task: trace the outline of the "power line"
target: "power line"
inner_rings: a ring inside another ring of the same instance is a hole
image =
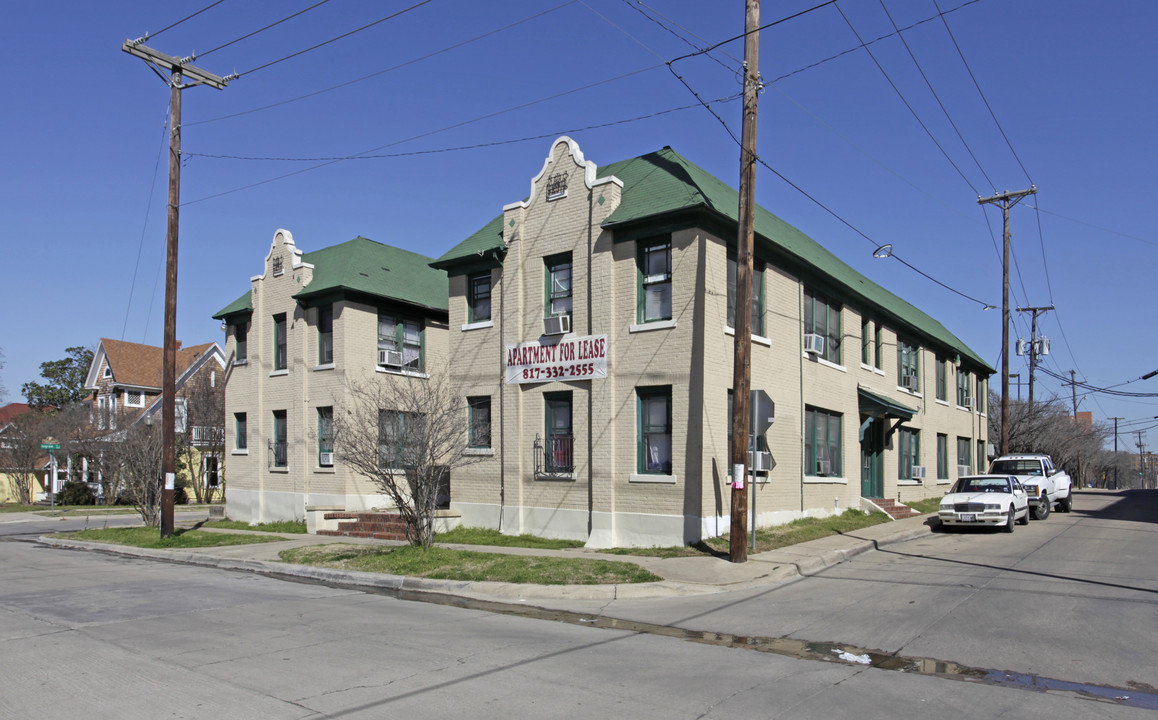
[[[960,168],[952,159],[944,148],[936,139],[932,132],[924,123],[868,46],[838,4],[834,3],[835,7],[857,39],[861,46],[868,54],[879,70],[918,123],[945,158],[972,190],[975,194],[980,195],[976,188]]]
[[[120,339],[124,341],[135,289],[135,285],[145,242],[146,235],[159,169],[159,165],[168,137],[168,121],[170,110],[167,104],[162,125],[162,135],[155,161],[153,174],[150,185],[138,251],[131,280],[129,297],[126,306],[126,311]],[[152,299],[151,297],[148,314],[152,309]]]
[[[384,154],[366,154],[324,157],[266,157],[197,153],[185,152],[185,156],[215,159],[225,159],[249,161],[293,161],[320,162],[375,159],[384,159],[444,153],[485,148],[551,138],[640,121],[676,112],[700,107],[699,103],[695,103],[628,118],[518,138],[433,149]],[[736,95],[710,100],[710,105],[733,101],[742,96]]]
[[[884,0],[879,0],[882,8],[896,32],[898,38],[905,48],[929,90],[944,113],[946,118],[986,180],[992,186],[996,187],[982,166],[976,155],[966,140],[941,99],[907,41],[886,6]]]
[[[253,73],[328,45],[332,43],[345,38],[416,9],[433,1],[434,0],[421,0],[420,2],[367,24],[317,44],[278,59],[266,63],[246,71],[234,74],[236,78]]]
[[[1034,184],[1020,158],[1014,149],[1009,139],[991,106],[956,39],[945,17],[947,13],[942,12],[937,0],[933,0],[935,6],[947,32],[951,39],[977,90],[1006,143],[1031,185]]]
[[[226,0],[215,0],[217,1],[171,24],[152,34],[146,33],[143,39],[146,39],[154,37],[195,17],[220,4]]]
[[[385,144],[348,156],[352,158],[451,130],[478,122],[544,102],[660,68],[663,65],[653,65],[565,91],[480,116]],[[183,202],[181,206],[194,204],[249,189],[325,167],[347,159],[343,158],[326,161],[313,166],[199,198],[194,200]]]
[[[217,51],[232,45],[261,33],[329,2],[331,0],[320,0],[318,2],[290,15],[254,31],[218,46],[195,57],[203,57]]]
[[[768,84],[774,84],[780,81],[853,53],[859,51],[863,45],[858,45],[795,70],[768,81]],[[935,15],[910,24],[900,30],[907,31],[934,20],[939,16]],[[949,10],[939,13],[943,15],[956,12],[970,5],[980,2],[980,0],[969,0]],[[895,33],[888,33],[863,44],[872,45],[892,37]]]

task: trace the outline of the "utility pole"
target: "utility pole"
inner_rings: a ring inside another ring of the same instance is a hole
[[[1143,452],[1144,450],[1144,444],[1142,439],[1143,431],[1135,431],[1137,435],[1137,445],[1139,452],[1139,487],[1144,490],[1146,486],[1146,475]]]
[[[1043,352],[1037,336],[1036,325],[1038,315],[1048,311],[1054,310],[1054,305],[1042,307],[1017,308],[1017,312],[1032,312],[1031,327],[1031,340],[1029,349],[1030,359],[1030,366],[1028,386],[1028,398],[1029,410],[1032,414],[1034,406],[1034,374],[1038,355],[1049,353]]]
[[[736,563],[747,562],[747,519],[748,499],[747,476],[750,424],[750,382],[751,306],[754,234],[754,188],[756,173],[757,102],[760,85],[758,66],[759,34],[759,0],[746,0],[744,77],[737,248],[737,279],[734,347],[732,437],[732,473],[730,543],[730,561]]]
[[[1010,236],[1009,209],[1025,196],[1036,194],[1036,187],[1031,185],[1031,189],[1012,193],[1008,191],[985,198],[978,198],[978,204],[1001,204],[1003,212],[1003,293],[1002,316],[1002,345],[1001,420],[1000,455],[1008,454],[1009,448],[1009,329],[1010,322],[1009,301]]]
[[[123,51],[145,60],[170,87],[170,137],[166,265],[166,278],[162,381],[162,436],[163,448],[161,474],[164,482],[161,500],[160,532],[163,539],[174,534],[174,501],[176,470],[175,413],[176,341],[176,307],[178,248],[181,137],[181,89],[203,84],[223,90],[230,78],[218,76],[191,65],[193,58],[180,59],[161,53],[143,45],[147,37],[125,41],[122,46]],[[183,84],[183,76],[191,81]]]
[[[1118,445],[1118,421],[1124,419],[1119,417],[1109,418],[1114,421],[1114,456],[1115,460],[1114,469],[1114,488],[1117,489],[1118,485],[1118,454],[1119,450]]]

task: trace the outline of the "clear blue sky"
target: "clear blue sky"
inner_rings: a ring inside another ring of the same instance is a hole
[[[199,53],[195,64],[216,74],[243,73],[223,91],[202,87],[185,90],[178,335],[186,345],[224,338],[211,315],[246,290],[279,226],[291,230],[300,248],[309,252],[360,235],[437,257],[525,194],[554,136],[569,133],[599,166],[669,146],[736,186],[739,149],[718,120],[697,102],[664,62],[740,35],[744,2],[670,0],[497,1],[435,0],[321,48],[264,68],[260,67],[404,9],[420,1],[333,0],[249,39],[214,49],[312,4],[227,1],[160,33],[211,2],[65,2],[7,4],[0,18],[3,111],[0,115],[0,287],[9,310],[0,321],[7,401],[21,401],[20,387],[71,345],[95,346],[101,336],[161,345],[165,222],[167,86],[143,62],[120,51],[122,41],[155,32],[146,45],[176,57]],[[1059,0],[841,0],[762,32],[760,69],[768,85],[760,100],[759,153],[768,164],[869,238],[862,237],[763,167],[757,176],[757,200],[872,279],[929,312],[997,367],[1000,359],[1000,313],[950,292],[894,260],[872,259],[873,248],[887,242],[903,260],[966,295],[1000,306],[1000,212],[977,206],[977,196],[1036,185],[1040,193],[1014,208],[1013,305],[1057,306],[1039,324],[1053,346],[1044,369],[1097,386],[1158,393],[1158,379],[1136,381],[1158,366],[1158,339],[1150,332],[1158,242],[1152,170],[1158,163],[1154,134],[1158,5],[1138,0],[1108,3]],[[742,41],[671,65],[705,101],[736,96]],[[1123,417],[1123,429],[1150,428],[1158,399],[1095,395],[1079,396],[1096,418]],[[808,9],[822,0],[764,2],[764,24]],[[1035,393],[1070,397],[1067,385],[1042,373]],[[218,158],[334,158],[362,153],[380,156],[332,163]],[[738,136],[740,103],[712,105]],[[1029,337],[1028,316],[1017,317],[1012,336]],[[974,84],[970,70],[1008,138],[1008,145]],[[1027,377],[1022,358],[1010,365]]]

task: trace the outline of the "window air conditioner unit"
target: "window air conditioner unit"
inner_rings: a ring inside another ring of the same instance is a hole
[[[831,461],[827,460],[817,460],[817,475],[827,475],[831,474]]]
[[[749,451],[749,465],[752,470],[756,472],[767,472],[772,470],[772,456],[771,452],[765,451]]]
[[[645,285],[663,282],[667,281],[669,279],[669,275],[665,273],[661,273],[657,274],[653,274],[644,276],[643,281]]]
[[[962,407],[970,408],[974,408],[974,398],[970,396],[965,396],[962,403]]]
[[[919,378],[915,375],[906,375],[901,377],[901,385],[904,389],[915,392],[919,389]]]
[[[379,349],[378,354],[378,365],[396,367],[401,367],[403,363],[402,351]]]
[[[571,332],[571,315],[558,315],[544,318],[544,335],[559,335]]]
[[[322,466],[333,466],[334,462],[334,452],[320,452],[319,455],[319,464]]]
[[[957,465],[957,472],[958,476],[966,476],[972,474],[970,466],[966,465]]]
[[[926,478],[926,466],[913,465],[912,468],[912,478],[917,480]]]
[[[825,348],[825,340],[824,336],[809,333],[804,335],[804,352],[811,355],[823,355]]]

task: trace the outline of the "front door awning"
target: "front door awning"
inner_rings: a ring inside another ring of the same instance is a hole
[[[858,387],[859,410],[861,414],[876,418],[880,417],[895,418],[905,421],[910,421],[917,411],[882,395],[877,394],[862,387]]]

